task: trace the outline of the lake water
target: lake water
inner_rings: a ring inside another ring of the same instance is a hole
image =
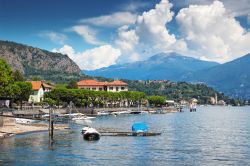
[[[130,131],[131,125],[135,122],[146,122],[151,131],[162,132],[162,135],[151,137],[117,137],[103,136],[98,142],[90,142],[84,141],[81,134],[81,126],[73,125],[71,130],[55,132],[55,142],[51,148],[48,144],[48,132],[32,133],[23,135],[19,135],[8,139],[0,140],[0,165],[81,165],[145,165],[210,165],[249,165],[250,161],[250,107],[215,107],[198,107],[197,112],[189,112],[186,110],[182,113],[131,115],[102,117],[98,118],[93,121],[93,126],[99,128],[107,128]]]

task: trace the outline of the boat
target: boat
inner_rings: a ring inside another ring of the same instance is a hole
[[[121,111],[118,113],[123,114],[130,114],[131,112],[131,110],[126,110],[128,111]]]
[[[91,141],[96,141],[100,139],[101,135],[97,130],[91,127],[84,127],[82,130],[82,132],[84,140]]]
[[[120,115],[120,111],[115,111],[110,114],[115,116]]]
[[[38,120],[31,119],[19,118],[15,118],[15,123],[20,124],[31,124],[41,122]]]
[[[83,116],[82,117],[78,117],[72,118],[73,121],[84,120],[90,120],[95,119],[95,117]]]
[[[106,111],[101,111],[96,114],[99,116],[111,115],[110,114],[110,113]]]
[[[147,111],[137,110],[139,111],[131,111],[130,114],[146,114],[150,112]]]
[[[133,134],[131,135],[136,136],[142,136],[146,135],[147,132],[148,134],[148,128],[146,124],[142,122],[137,122],[136,124],[135,122],[132,126],[132,130]]]

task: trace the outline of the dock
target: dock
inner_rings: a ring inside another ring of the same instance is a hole
[[[99,131],[101,134],[101,136],[156,136],[161,135],[161,133],[155,132],[149,132],[137,133],[133,132],[121,131],[117,132],[119,131]]]

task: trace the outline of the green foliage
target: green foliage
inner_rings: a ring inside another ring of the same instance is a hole
[[[147,98],[150,105],[153,106],[162,106],[166,104],[166,98],[163,96],[150,96]]]
[[[0,59],[0,72],[1,70],[0,75],[0,96],[3,97],[11,97],[13,94],[14,93],[12,88],[14,87],[12,87],[13,81],[12,72],[10,66],[2,59]]]
[[[51,106],[52,106],[56,105],[56,101],[50,98],[45,98],[43,102],[46,103],[47,103]]]
[[[116,92],[96,91],[80,89],[74,89],[58,88],[54,88],[51,92],[45,93],[45,98],[49,98],[55,100],[58,106],[61,103],[65,102],[69,104],[72,101],[75,105],[80,106],[87,106],[94,107],[107,105],[109,103],[114,106],[115,104],[113,103],[121,103],[126,101],[130,104],[128,105],[140,104],[143,99],[145,99],[145,94],[141,92],[134,92],[130,91],[126,92]]]
[[[77,89],[78,88],[77,83],[76,81],[70,81],[68,85],[67,86],[68,89]]]
[[[21,81],[21,82],[25,81],[25,77],[23,75],[19,70],[15,70],[12,74],[14,79],[14,81]]]
[[[30,82],[16,82],[15,81],[14,86],[18,87],[17,88],[13,96],[13,99],[14,97],[15,101],[19,101],[21,105],[21,110],[22,108],[22,102],[24,101],[28,101],[30,94],[31,96],[32,90],[32,86]]]
[[[33,76],[32,79],[32,81],[41,81],[43,79],[41,77],[37,76]]]
[[[218,96],[218,100],[222,100],[226,101],[230,100],[222,93],[220,93],[216,91],[212,88],[207,86],[204,84],[192,84],[184,82],[177,82],[165,81],[159,82],[155,81],[136,81],[124,80],[128,83],[130,91],[131,90],[141,91],[143,92],[147,95],[149,96],[154,95],[164,96],[171,100],[179,101],[182,100],[186,100],[188,101],[193,98],[196,98],[200,104],[209,104],[210,97],[214,97],[216,92]]]

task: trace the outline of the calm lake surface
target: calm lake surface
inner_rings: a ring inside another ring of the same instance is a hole
[[[98,142],[90,142],[84,141],[81,134],[81,126],[71,125],[72,129],[68,131],[58,132],[55,133],[55,143],[50,148],[48,142],[48,132],[32,133],[23,135],[19,135],[8,139],[0,140],[0,165],[102,165],[177,165],[250,165],[250,107],[215,107],[209,106],[207,107],[198,107],[197,112],[190,113],[187,109],[182,113],[130,115],[99,117],[93,121],[93,126],[99,128],[107,128],[130,131],[131,127],[134,122],[146,122],[151,131],[162,132],[162,135],[153,137],[117,137],[103,136]]]

